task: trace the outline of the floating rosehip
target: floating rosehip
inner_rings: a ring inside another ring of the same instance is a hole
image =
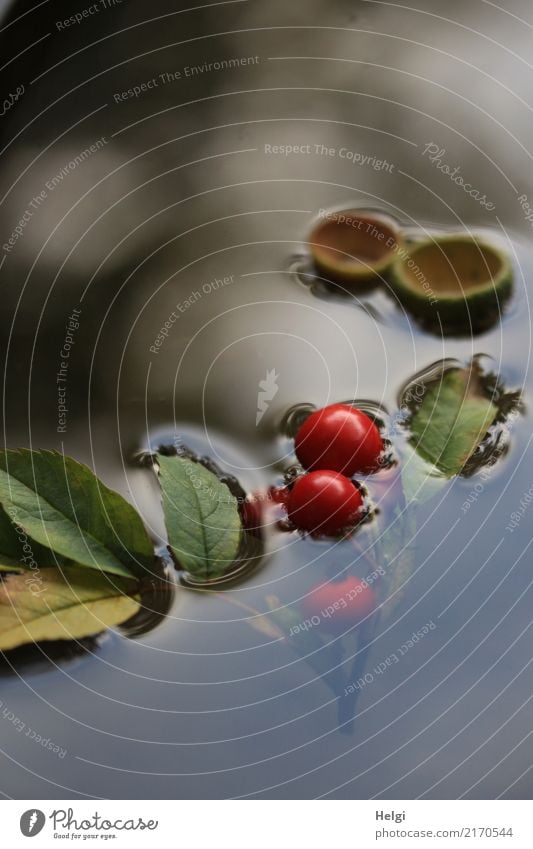
[[[289,519],[298,529],[327,534],[336,534],[348,526],[356,524],[361,517],[363,509],[363,498],[354,483],[343,475],[333,470],[321,470],[306,474],[297,479],[290,491],[287,504]]]
[[[373,612],[377,604],[376,594],[371,586],[365,581],[352,575],[341,581],[332,581],[315,587],[306,595],[301,604],[302,613],[308,618],[319,617],[321,626],[326,630],[337,633],[357,624]]]
[[[366,414],[352,406],[341,404],[334,404],[314,412],[306,419],[297,432],[295,439],[295,449],[298,460],[308,470],[331,469],[350,476],[356,473],[367,473],[377,469],[383,448],[383,443],[379,430],[376,425]]]

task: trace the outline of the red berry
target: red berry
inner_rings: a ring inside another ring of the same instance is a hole
[[[338,472],[327,470],[320,470],[304,475],[297,479],[290,492],[287,505],[289,517],[296,527],[303,530],[334,534],[357,521],[360,516],[363,504],[362,496],[353,482]]]
[[[379,430],[373,421],[361,411],[348,405],[334,404],[312,413],[304,422],[297,432],[295,439],[295,450],[299,461],[307,469],[327,468],[336,470],[350,476],[356,473],[366,473],[376,469],[383,448],[383,444]]]
[[[339,582],[330,582],[313,588],[303,600],[301,606],[302,612],[307,618],[320,617],[320,623],[325,630],[334,631],[341,631],[358,623],[374,611],[377,603],[376,595],[372,587],[354,576],[350,576]]]

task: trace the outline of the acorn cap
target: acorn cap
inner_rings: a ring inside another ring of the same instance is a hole
[[[450,331],[477,331],[490,328],[501,316],[503,306],[512,293],[513,273],[510,261],[506,254],[494,246],[473,237],[456,235],[426,240],[402,250],[391,270],[390,281],[391,288],[407,309],[424,323]]]
[[[316,266],[328,278],[349,285],[373,281],[385,272],[393,262],[403,241],[400,229],[394,220],[385,215],[356,209],[337,211],[325,214],[314,226],[309,237],[309,247]]]

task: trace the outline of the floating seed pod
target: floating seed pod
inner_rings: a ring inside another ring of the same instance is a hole
[[[391,269],[390,281],[391,287],[404,306],[423,323],[435,329],[458,333],[477,332],[490,328],[501,316],[504,305],[512,293],[513,281],[512,267],[507,255],[494,246],[472,237],[458,235],[441,237],[417,243],[402,251]]]
[[[343,284],[348,288],[353,289],[359,284],[374,282],[389,268],[397,255],[403,241],[399,226],[388,216],[362,210],[344,210],[324,214],[312,230],[309,237],[309,247],[316,267],[327,278]]]

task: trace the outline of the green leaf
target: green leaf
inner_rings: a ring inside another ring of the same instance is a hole
[[[97,634],[110,627],[123,623],[138,611],[140,604],[138,582],[87,571],[84,567],[70,567],[63,575],[58,568],[43,568],[29,583],[28,575],[14,575],[4,578],[0,585],[0,650],[8,650],[24,644],[46,640],[67,640],[78,639]]]
[[[440,381],[430,386],[424,395],[421,404],[412,417],[410,424],[412,435],[411,443],[421,457],[436,467],[444,476],[449,478],[461,473],[465,465],[485,436],[498,415],[497,407],[485,396],[481,386],[477,369],[474,365],[467,369],[450,369],[444,372]]]
[[[219,577],[224,574],[236,559],[240,545],[242,527],[236,499],[231,494],[227,486],[201,464],[186,458],[158,456],[163,497],[163,506],[169,545],[175,558],[185,570],[195,577],[205,580]]]
[[[4,510],[0,505],[0,571],[24,571],[24,563],[21,559],[24,555],[21,543],[14,527]]]
[[[351,679],[363,676],[367,660],[366,649],[371,647],[379,620],[385,625],[390,619],[393,612],[402,601],[416,566],[417,532],[417,508],[448,484],[448,480],[461,472],[499,415],[498,409],[487,397],[487,389],[483,389],[479,367],[475,359],[467,369],[454,368],[443,371],[439,382],[432,382],[424,393],[421,403],[411,416],[411,447],[403,451],[401,467],[402,488],[405,501],[404,506],[396,505],[392,516],[378,516],[376,526],[369,528],[375,540],[372,547],[377,562],[384,566],[386,573],[380,585],[381,608],[372,625],[368,624],[366,646],[362,646],[361,660]],[[512,409],[518,409],[520,396],[512,392]],[[355,716],[355,702],[347,709]],[[499,406],[503,396],[500,389]]]
[[[125,576],[144,573],[153,560],[153,549],[146,531],[139,516],[134,509],[122,496],[103,485],[89,468],[74,460],[53,451],[24,451],[0,451],[0,501],[26,533],[41,544],[82,565],[99,570]]]
[[[52,566],[63,565],[66,561],[61,555],[55,554],[48,548],[44,547],[26,535],[23,529],[18,527],[11,520],[0,504],[0,571],[16,571],[21,572],[34,569],[38,566]]]

